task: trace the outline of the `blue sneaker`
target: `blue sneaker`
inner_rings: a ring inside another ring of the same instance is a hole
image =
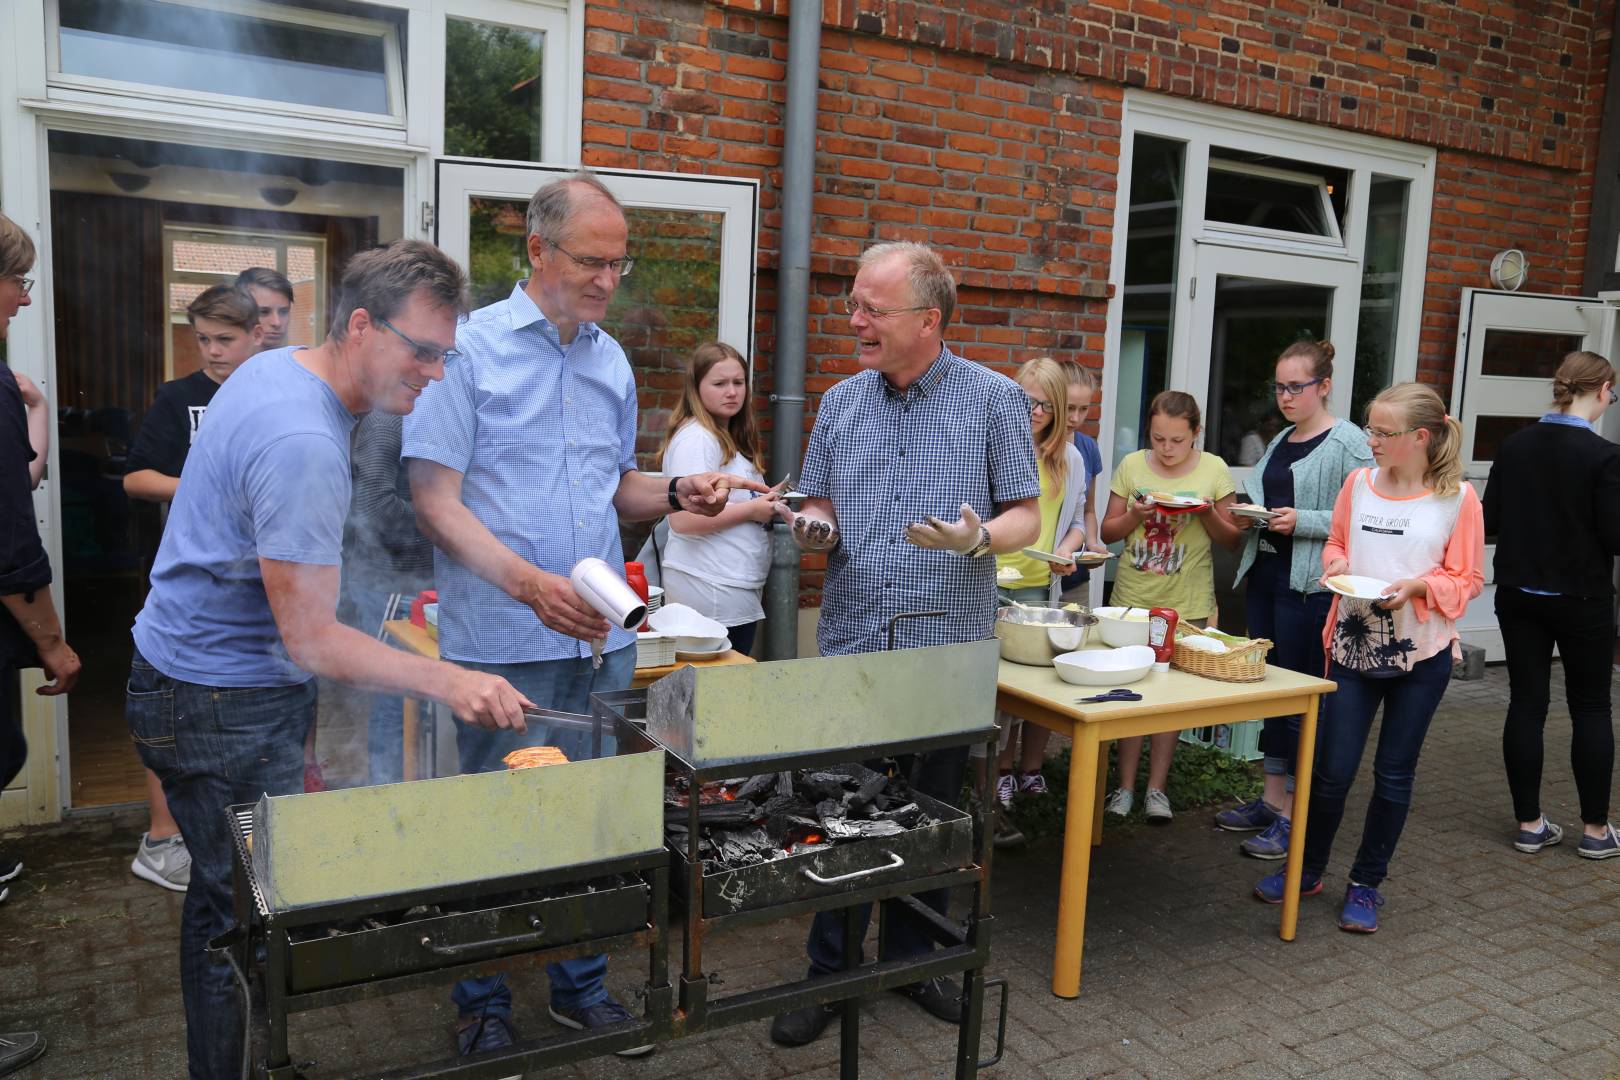
[[[611,997],[585,1008],[562,1010],[553,1005],[548,1010],[552,1019],[563,1026],[576,1030],[594,1029],[632,1021],[636,1018],[624,1007]],[[654,1048],[652,1043],[614,1052],[621,1057],[636,1057],[651,1053]]]
[[[457,1033],[458,1051],[461,1056],[484,1053],[508,1048],[516,1042],[516,1033],[507,1020],[499,1016],[488,1016],[481,1019],[476,1017],[464,1018],[465,1026],[460,1028]]]
[[[1254,836],[1248,837],[1240,843],[1241,853],[1264,860],[1279,860],[1287,858],[1291,829],[1291,823],[1289,818],[1278,816],[1268,828]]]
[[[1368,934],[1376,932],[1378,928],[1377,908],[1384,905],[1384,899],[1375,887],[1350,884],[1346,890],[1345,900],[1338,922],[1340,929],[1351,932]]]
[[[1590,859],[1604,859],[1620,855],[1620,836],[1613,825],[1609,823],[1603,836],[1596,838],[1583,835],[1577,849],[1577,855]]]
[[[1525,853],[1537,853],[1545,847],[1556,845],[1563,839],[1563,831],[1561,827],[1549,821],[1543,816],[1541,820],[1541,828],[1534,830],[1520,829],[1513,845],[1516,850]]]
[[[1286,871],[1281,871],[1262,878],[1255,886],[1254,897],[1269,904],[1280,904],[1283,900],[1286,887]],[[1323,888],[1321,874],[1308,871],[1302,872],[1300,894],[1301,898],[1321,894]]]
[[[1277,811],[1265,803],[1263,798],[1257,798],[1240,806],[1220,811],[1215,817],[1216,826],[1226,831],[1243,832],[1257,832],[1268,828],[1278,817]]]

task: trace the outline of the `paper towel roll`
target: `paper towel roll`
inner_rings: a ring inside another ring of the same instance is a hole
[[[587,558],[579,561],[571,571],[571,582],[578,595],[613,624],[627,630],[636,630],[646,619],[646,606],[637,593],[629,587],[621,574],[600,558]]]

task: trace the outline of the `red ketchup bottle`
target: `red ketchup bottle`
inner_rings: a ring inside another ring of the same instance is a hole
[[[1168,671],[1174,649],[1175,633],[1178,617],[1176,610],[1167,608],[1152,608],[1149,613],[1148,645],[1154,650],[1155,662],[1154,666],[1156,671]]]
[[[648,602],[650,594],[649,585],[645,575],[644,565],[639,562],[625,562],[626,582],[630,587],[640,598],[645,606]],[[640,632],[649,630],[649,625],[645,620],[640,627]]]

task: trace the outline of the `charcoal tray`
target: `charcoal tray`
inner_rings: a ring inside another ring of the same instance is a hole
[[[423,972],[457,964],[559,947],[586,940],[636,932],[647,927],[648,887],[643,881],[617,878],[562,895],[536,898],[513,903],[291,943],[288,972],[289,992],[297,994]]]
[[[968,814],[914,790],[909,795],[935,823],[892,836],[840,842],[811,851],[753,865],[704,874],[702,882],[702,913],[705,918],[728,915],[824,896],[834,896],[859,889],[966,868],[974,865],[973,822]],[[684,844],[669,843],[679,865],[670,878],[677,897],[689,903],[690,864]],[[807,872],[832,881],[826,884],[815,882]]]

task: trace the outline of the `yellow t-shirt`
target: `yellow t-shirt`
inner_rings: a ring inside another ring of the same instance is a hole
[[[1182,619],[1208,619],[1216,610],[1211,542],[1198,513],[1167,514],[1155,509],[1125,540],[1111,602],[1121,606],[1174,608]],[[1136,490],[1159,491],[1217,501],[1236,490],[1227,465],[1218,455],[1201,451],[1193,471],[1175,479],[1161,476],[1150,467],[1148,450],[1129,454],[1114,471],[1110,491],[1128,500]]]
[[[1032,548],[1052,552],[1058,537],[1058,519],[1064,494],[1043,460],[1038,462],[1040,490],[1038,505],[1040,516],[1040,533]],[[1019,571],[1022,576],[1015,583],[1003,583],[1002,587],[1012,589],[1048,587],[1051,576],[1051,563],[1027,556],[1019,552],[997,555],[997,568],[1011,567]]]

